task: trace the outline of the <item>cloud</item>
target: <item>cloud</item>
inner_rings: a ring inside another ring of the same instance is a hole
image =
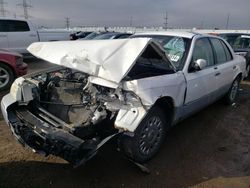
[[[221,28],[225,28],[228,15],[229,13],[229,27],[232,29],[246,29],[250,28],[250,13],[249,9],[250,5],[250,0],[209,0],[211,1],[203,0],[127,0],[47,0],[28,0],[33,6],[30,13],[37,22],[38,25],[61,27],[65,26],[65,17],[71,17],[71,26],[90,25],[115,26],[129,26],[131,18],[134,26],[163,26],[164,22],[164,17],[166,10],[168,13],[168,20],[169,26],[178,27],[190,27],[188,28],[204,26],[202,27],[212,28],[216,27]],[[12,15],[17,11],[19,16],[22,12],[21,7],[16,7],[16,3],[23,0],[8,0],[8,8]]]

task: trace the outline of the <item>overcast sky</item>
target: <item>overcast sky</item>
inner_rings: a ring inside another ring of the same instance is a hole
[[[215,27],[223,29],[226,27],[227,18],[229,14],[229,29],[250,29],[250,0],[28,0],[26,1],[34,7],[29,10],[30,14],[36,22],[37,25],[51,27],[65,27],[65,17],[70,17],[70,26],[129,26],[131,21],[133,26],[163,26],[165,13],[168,12],[168,26],[173,27],[194,28],[192,27],[216,28]],[[8,16],[13,17],[16,13],[17,17],[23,14],[23,9],[15,4],[22,3],[22,0],[5,0],[8,12]]]

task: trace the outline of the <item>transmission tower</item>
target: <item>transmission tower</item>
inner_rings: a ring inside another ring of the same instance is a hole
[[[70,19],[71,18],[67,17],[65,19],[66,28],[69,29],[70,27]]]
[[[6,2],[5,4],[4,0],[0,0],[0,15],[1,17],[5,17],[7,12],[7,10],[5,8]]]
[[[33,7],[29,4],[28,4],[26,0],[23,0],[23,2],[19,4],[16,5],[22,7],[24,11],[24,15],[22,16],[26,19],[29,19],[31,17],[28,12],[28,9]]]
[[[164,25],[164,27],[167,31],[168,25],[168,12],[166,12],[164,19],[165,20]]]

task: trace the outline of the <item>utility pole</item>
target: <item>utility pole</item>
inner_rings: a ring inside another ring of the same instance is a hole
[[[228,12],[226,24],[226,29],[228,29],[229,25],[230,14]]]
[[[22,16],[26,19],[29,19],[31,17],[28,12],[28,9],[33,7],[29,4],[28,4],[26,0],[23,0],[23,2],[19,4],[16,5],[22,7],[24,11],[24,15]]]
[[[133,16],[130,17],[130,22],[129,26],[132,27],[133,23]]]
[[[165,30],[167,30],[168,26],[168,13],[167,10],[164,18],[164,21],[165,19],[164,26]]]
[[[70,18],[68,17],[65,18],[66,27],[69,31],[70,25]]]
[[[4,0],[0,0],[0,13],[1,17],[5,17],[7,12],[7,10],[5,8],[6,2],[5,4]]]

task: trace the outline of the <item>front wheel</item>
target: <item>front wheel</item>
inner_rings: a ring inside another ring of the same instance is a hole
[[[226,100],[224,101],[228,104],[230,104],[234,103],[238,95],[239,86],[240,82],[240,78],[238,76],[233,82],[230,89],[226,95],[224,99]]]
[[[159,107],[152,107],[146,116],[135,131],[134,137],[130,137],[124,136],[122,139],[122,148],[126,155],[130,158],[136,162],[140,163],[144,163],[152,159],[159,150],[166,136],[167,125],[166,116],[163,112]]]

